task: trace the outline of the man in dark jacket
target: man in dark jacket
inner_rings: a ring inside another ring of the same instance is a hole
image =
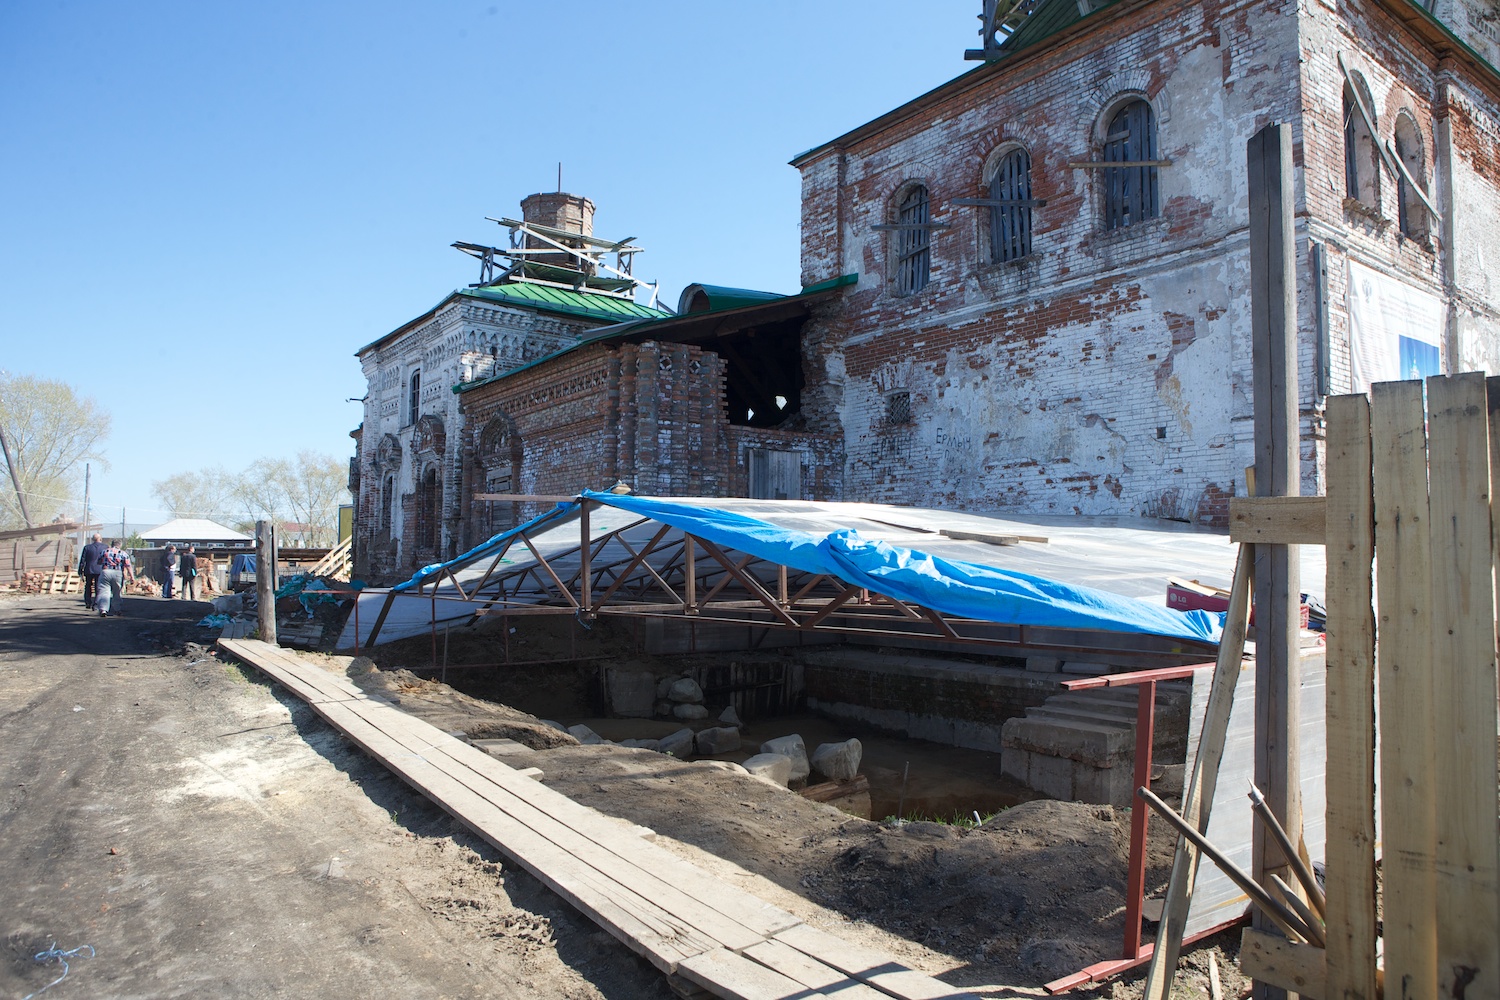
[[[180,574],[181,594],[182,598],[188,600],[197,600],[199,591],[198,586],[198,570],[195,546],[190,544],[181,556]]]
[[[162,587],[161,596],[165,599],[173,598],[174,582],[178,569],[178,557],[175,545],[169,543],[163,553],[161,562],[162,580]]]
[[[103,570],[103,560],[108,548],[103,544],[101,534],[95,532],[91,542],[85,545],[80,555],[78,570],[84,581],[84,592],[83,601],[85,608],[94,608],[97,595],[99,573]]]

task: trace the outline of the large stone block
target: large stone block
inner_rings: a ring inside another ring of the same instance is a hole
[[[748,758],[743,765],[746,771],[753,775],[764,777],[782,786],[787,786],[791,778],[793,761],[783,754],[763,753]]]
[[[733,727],[717,727],[702,730],[696,734],[696,747],[699,754],[712,756],[731,752],[738,749],[741,745],[739,730]]]
[[[800,735],[793,734],[766,741],[760,747],[761,753],[779,754],[788,757],[792,763],[789,781],[793,782],[806,780],[810,774],[810,766],[804,742]]]
[[[858,773],[862,757],[862,745],[858,739],[853,738],[839,743],[822,744],[812,754],[810,762],[813,769],[830,780],[837,781],[852,780]]]
[[[683,728],[659,740],[657,748],[659,752],[682,759],[687,759],[692,753],[694,745],[694,735],[691,729]]]
[[[617,715],[625,717],[650,718],[654,713],[655,696],[657,681],[652,672],[610,667],[606,674],[607,691],[611,710]]]

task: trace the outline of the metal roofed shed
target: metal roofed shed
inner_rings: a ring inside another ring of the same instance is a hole
[[[1227,537],[1136,518],[1010,518],[874,504],[732,499],[650,498],[587,492],[449,562],[432,565],[390,591],[365,591],[339,642],[340,649],[389,641],[487,615],[622,615],[977,646],[1079,649],[1139,656],[1199,657],[1218,641],[1217,615],[1171,611],[1164,606],[1169,575],[1228,580],[1234,552]]]
[[[146,542],[209,543],[221,545],[248,544],[254,540],[251,536],[210,520],[195,518],[177,518],[140,533],[140,537]]]

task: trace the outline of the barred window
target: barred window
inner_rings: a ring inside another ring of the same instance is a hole
[[[930,214],[929,195],[925,186],[915,185],[905,196],[898,207],[897,252],[897,294],[908,295],[921,289],[928,283],[930,271],[929,230]]]
[[[1031,252],[1032,217],[1030,163],[1029,154],[1023,149],[1016,149],[1002,159],[989,180],[989,196],[992,200],[1016,204],[991,205],[990,223],[991,259],[996,263],[1015,260],[1028,256]]]
[[[1112,118],[1105,136],[1102,158],[1104,162],[1127,164],[1117,167],[1104,167],[1101,180],[1104,186],[1104,219],[1106,231],[1121,228],[1159,216],[1158,188],[1157,141],[1154,114],[1149,104],[1143,100],[1135,100],[1122,107]]]
[[[886,399],[886,423],[891,426],[905,425],[912,422],[910,391],[902,391],[889,394]]]

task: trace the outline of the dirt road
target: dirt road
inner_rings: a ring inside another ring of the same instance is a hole
[[[660,974],[326,727],[301,701],[204,652],[211,635],[191,625],[208,607],[136,598],[123,619],[88,617],[71,597],[0,598],[0,933],[5,939],[0,996],[23,997],[51,983],[62,967],[32,958],[46,948],[94,947],[47,997],[502,997],[523,1000],[666,1000],[674,995]],[[657,843],[803,920],[990,998],[1011,997],[1119,952],[1129,815],[1106,807],[1042,801],[1016,806],[969,830],[922,821],[899,826],[856,819],[713,761],[685,762],[653,752],[609,745],[583,746],[522,711],[465,696],[444,684],[338,657],[313,658],[443,729],[511,738],[535,748],[506,762],[541,767],[547,785],[586,805],[658,831]],[[1224,963],[1230,996],[1243,984],[1228,972],[1223,940],[1187,955],[1179,986],[1185,996],[1205,995],[1210,953]],[[1164,884],[1172,842],[1159,831],[1152,839],[1148,888]],[[1139,972],[1074,996],[1139,996]]]
[[[85,614],[75,598],[30,596],[0,600],[0,930],[5,940],[0,995],[19,998],[44,987],[61,973],[61,965],[32,960],[41,949],[91,945],[46,997],[512,997],[528,1000],[672,997],[661,975],[460,828],[323,725],[301,702],[204,654],[179,656],[188,637],[207,643],[211,633],[191,625],[208,607],[143,598],[130,600],[126,618],[103,620]]]

